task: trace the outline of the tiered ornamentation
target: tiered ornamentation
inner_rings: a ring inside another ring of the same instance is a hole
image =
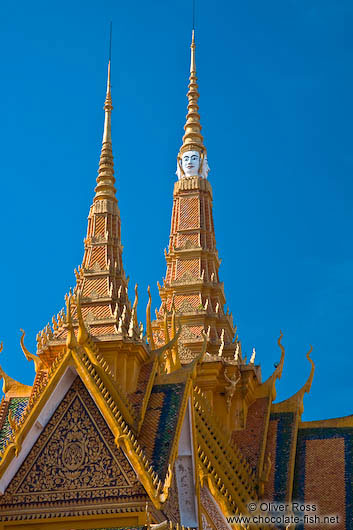
[[[157,344],[165,341],[172,324],[173,310],[182,327],[180,354],[182,362],[189,362],[198,354],[202,340],[201,334],[204,329],[209,338],[208,353],[221,357],[234,357],[237,341],[231,313],[224,312],[225,298],[223,286],[219,279],[219,269],[220,263],[216,246],[212,209],[212,189],[207,177],[208,168],[206,151],[201,133],[200,117],[198,111],[198,89],[196,73],[194,31],[191,46],[191,60],[188,97],[188,109],[182,146],[178,155],[178,173],[179,179],[174,186],[174,199],[168,252],[165,252],[167,264],[167,272],[162,286],[158,285],[162,303],[157,315],[157,320],[153,323],[154,339]]]
[[[121,227],[120,213],[116,196],[111,133],[111,113],[113,109],[111,96],[110,65],[109,60],[106,98],[104,106],[105,116],[103,139],[95,194],[88,218],[87,236],[84,241],[84,255],[82,265],[75,269],[76,285],[74,292],[80,292],[83,319],[88,325],[91,336],[101,341],[129,338],[131,340],[141,341],[139,328],[136,315],[137,293],[137,285],[135,304],[132,308],[128,295],[128,279],[125,274],[122,260]],[[38,353],[47,350],[49,346],[57,344],[66,339],[66,319],[65,312],[61,311],[53,321],[52,329],[49,323],[37,337]],[[73,313],[73,324],[77,327],[77,317]]]

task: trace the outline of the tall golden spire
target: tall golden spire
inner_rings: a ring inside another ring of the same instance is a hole
[[[184,127],[185,133],[183,137],[183,143],[179,152],[179,157],[186,151],[196,150],[204,154],[206,150],[203,143],[203,138],[201,131],[200,116],[198,112],[199,108],[198,103],[199,94],[198,89],[196,70],[195,49],[196,49],[195,40],[195,29],[192,30],[191,54],[190,73],[187,97],[188,99],[188,112],[186,118],[186,123]]]
[[[182,327],[179,343],[179,354],[183,363],[189,362],[199,356],[204,339],[202,334],[206,331],[209,338],[208,352],[218,358],[233,358],[236,351],[240,350],[232,317],[228,310],[224,311],[224,306],[226,302],[223,285],[219,278],[220,261],[217,253],[212,207],[212,187],[207,178],[208,168],[206,151],[201,130],[198,102],[199,97],[196,72],[195,49],[195,34],[193,29],[192,35],[189,89],[187,94],[188,106],[183,143],[178,154],[178,180],[174,185],[172,218],[168,252],[166,252],[167,269],[162,288],[159,284],[159,292],[162,302],[152,326],[156,347],[161,346],[167,339],[173,327],[176,313]],[[188,151],[197,151],[200,155],[200,164],[197,172],[186,175],[184,171],[181,158]]]
[[[95,189],[96,194],[94,198],[94,201],[106,199],[117,201],[115,194],[116,190],[114,186],[115,181],[114,174],[114,169],[111,134],[111,113],[113,109],[112,103],[111,92],[110,71],[111,73],[111,62],[109,58],[108,69],[106,97],[104,107],[105,113],[105,117],[103,137],[101,153],[97,181],[97,185]]]

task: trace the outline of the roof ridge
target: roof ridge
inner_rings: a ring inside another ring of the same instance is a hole
[[[231,447],[226,439],[226,435],[223,429],[219,426],[218,421],[214,415],[207,399],[199,387],[195,386],[194,399],[194,404],[198,417],[204,424],[208,432],[212,430],[216,432],[217,437],[211,437],[217,444],[219,450],[228,457],[225,461],[229,462],[233,469],[241,468],[247,479],[250,483],[253,490],[255,490],[256,484],[256,478],[253,470],[236,444],[235,447]],[[207,412],[207,416],[206,418],[205,412]]]

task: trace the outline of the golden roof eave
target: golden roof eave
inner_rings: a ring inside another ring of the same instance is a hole
[[[20,421],[15,427],[15,431],[1,456],[0,465],[0,480],[15,457],[20,454],[25,438],[37,421],[40,414],[67,370],[73,368],[80,377],[93,398],[114,436],[116,444],[126,453],[134,469],[155,507],[160,510],[163,504],[167,500],[171,483],[173,465],[177,454],[178,443],[187,403],[192,386],[191,376],[185,389],[179,415],[178,422],[169,459],[169,471],[163,482],[156,473],[147,459],[133,431],[124,417],[108,389],[110,380],[101,370],[97,378],[96,366],[91,361],[80,345],[74,343],[74,338],[72,334],[64,351],[63,349],[62,355],[58,357],[49,371],[49,380],[45,385],[36,389],[36,393],[32,395],[28,406]]]

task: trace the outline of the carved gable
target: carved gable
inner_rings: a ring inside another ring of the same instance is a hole
[[[137,480],[135,473],[122,451],[116,447],[113,435],[78,376],[55,412],[0,500],[0,520],[7,520],[9,515],[15,512],[20,513],[31,508],[36,512],[46,513],[45,508],[60,506],[67,516],[70,506],[80,503],[80,512],[90,513],[89,505],[101,505],[100,513],[104,513],[104,504],[118,504],[144,496],[144,490]]]

